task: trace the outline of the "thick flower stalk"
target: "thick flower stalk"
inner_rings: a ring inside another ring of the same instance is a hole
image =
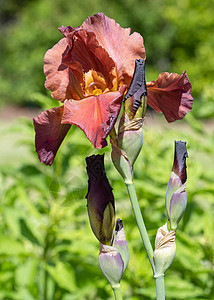
[[[62,105],[43,112],[33,120],[36,134],[35,141],[36,148],[40,161],[48,165],[52,164],[56,154],[71,125],[79,127],[91,142],[95,148],[101,148],[107,145],[106,139],[114,127],[120,111],[123,99],[126,92],[131,100],[125,99],[130,105],[130,111],[134,112],[138,103],[135,98],[139,96],[142,91],[128,90],[132,81],[136,60],[146,60],[145,49],[142,36],[135,32],[130,35],[130,28],[122,28],[114,20],[109,18],[102,13],[98,13],[84,21],[80,27],[74,28],[70,26],[58,28],[64,37],[52,48],[47,51],[44,58],[44,71],[46,78],[45,87],[52,92],[52,97],[60,101]],[[161,73],[156,81],[152,81],[146,84],[148,93],[148,104],[157,112],[163,112],[168,122],[183,118],[192,107],[191,86],[186,73],[183,71],[182,75],[165,73]]]
[[[112,189],[107,178],[104,167],[104,155],[94,155],[86,158],[88,178],[88,192],[86,196],[87,200],[87,207],[90,223],[92,230],[97,238],[102,244],[106,245],[110,245],[112,238],[113,231],[115,223],[115,211],[114,196],[112,192]]]
[[[166,194],[165,201],[166,209],[171,229],[177,229],[178,224],[180,221],[185,211],[187,203],[186,184],[187,179],[186,164],[186,159],[188,156],[186,148],[186,142],[179,141],[175,141],[175,146],[174,161],[172,170],[168,184]]]

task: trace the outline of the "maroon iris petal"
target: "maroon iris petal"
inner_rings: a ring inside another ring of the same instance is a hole
[[[192,109],[192,105],[193,99],[191,95],[191,84],[185,71],[181,75],[174,73],[161,73],[156,81],[152,81],[147,83],[148,103],[157,113],[162,112],[167,120],[169,122],[173,122],[179,119],[181,119]]]
[[[85,29],[94,33],[100,45],[108,52],[110,56],[117,65],[118,75],[119,80],[123,80],[125,84],[129,85],[131,81],[134,72],[135,60],[141,58],[145,59],[146,57],[145,48],[143,42],[143,38],[140,34],[135,32],[131,34],[131,28],[121,28],[121,26],[112,19],[109,18],[102,13],[98,13],[93,16],[86,19],[80,28]]]
[[[72,124],[78,126],[84,132],[95,148],[101,148],[107,146],[106,138],[115,124],[116,121],[119,114],[126,86],[122,85],[119,89],[119,91],[114,92],[110,92],[96,96],[92,96],[84,99],[80,101],[68,100],[64,101],[64,111],[62,121],[63,124]]]
[[[70,128],[70,125],[65,125],[61,124],[61,120],[63,111],[63,106],[59,107],[50,109],[43,112],[40,115],[33,119],[36,134],[35,139],[35,144],[37,153],[41,163],[45,163],[47,166],[52,164],[58,149],[59,148],[67,133]]]

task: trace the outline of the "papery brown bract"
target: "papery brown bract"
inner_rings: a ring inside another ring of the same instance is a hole
[[[161,277],[159,276],[164,276],[165,273],[172,263],[174,259],[176,251],[176,246],[175,241],[176,231],[174,230],[169,232],[167,228],[167,224],[164,225],[158,229],[156,236],[155,243],[155,250],[153,254],[153,264],[154,278]]]

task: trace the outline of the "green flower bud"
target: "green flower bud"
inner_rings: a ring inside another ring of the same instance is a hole
[[[101,243],[106,245],[109,244],[109,246],[111,241],[115,222],[115,213],[114,196],[112,192],[112,189],[106,176],[104,165],[104,155],[95,155],[86,158],[88,177],[89,177],[88,184],[88,192],[86,196],[87,200],[87,206],[90,223],[92,230],[97,238]]]
[[[156,278],[164,275],[167,269],[169,268],[173,261],[175,256],[176,250],[175,238],[176,232],[175,230],[169,232],[167,228],[167,222],[166,224],[158,229],[155,242],[155,250],[153,254],[153,263],[154,277]]]
[[[141,118],[135,118],[129,121],[125,115],[125,113],[124,112],[120,122],[119,130],[117,140],[117,144],[120,149],[123,149],[127,156],[129,160],[131,167],[133,167],[134,163],[136,160],[142,148],[143,144],[143,131],[142,127],[143,123],[143,119]]]
[[[112,161],[115,167],[122,177],[124,179],[125,183],[130,183],[133,181],[132,174],[132,168],[129,160],[124,150],[123,150],[117,146],[117,144],[113,140],[111,137],[110,142],[111,140],[112,150],[111,155]]]
[[[177,229],[178,224],[180,221],[185,211],[187,203],[186,184],[187,175],[186,174],[186,158],[188,157],[186,149],[186,143],[179,141],[175,141],[175,151],[173,167],[168,184],[166,194],[165,200],[166,210],[170,223],[171,230]]]

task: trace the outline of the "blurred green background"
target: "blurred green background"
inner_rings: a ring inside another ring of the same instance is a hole
[[[99,269],[98,263],[99,245],[91,231],[87,216],[86,206],[87,178],[84,158],[92,154],[105,152],[106,171],[113,188],[116,201],[117,216],[123,219],[130,252],[130,263],[121,283],[124,299],[155,299],[155,290],[151,269],[144,250],[131,208],[126,189],[119,175],[112,165],[110,157],[110,145],[101,151],[94,150],[81,131],[73,126],[63,144],[52,167],[41,165],[34,150],[34,132],[31,117],[36,116],[40,111],[57,105],[44,88],[43,59],[45,52],[55,44],[62,37],[57,28],[62,25],[79,26],[88,16],[101,11],[118,22],[123,27],[129,27],[143,35],[147,54],[146,73],[147,81],[156,79],[159,73],[165,71],[181,73],[185,69],[192,84],[192,94],[194,98],[193,110],[184,119],[173,124],[168,124],[161,115],[157,117],[149,110],[144,128],[144,146],[135,166],[135,182],[140,205],[153,245],[157,229],[165,223],[166,217],[164,202],[165,193],[172,165],[174,140],[186,140],[189,155],[188,164],[188,208],[176,234],[177,253],[173,263],[165,278],[167,299],[214,299],[214,170],[214,58],[213,54],[214,38],[213,0],[194,0],[154,1],[126,0],[109,1],[93,0],[89,1],[35,0],[0,0],[0,133],[1,137],[0,160],[0,300],[70,300],[113,299],[112,291]]]

